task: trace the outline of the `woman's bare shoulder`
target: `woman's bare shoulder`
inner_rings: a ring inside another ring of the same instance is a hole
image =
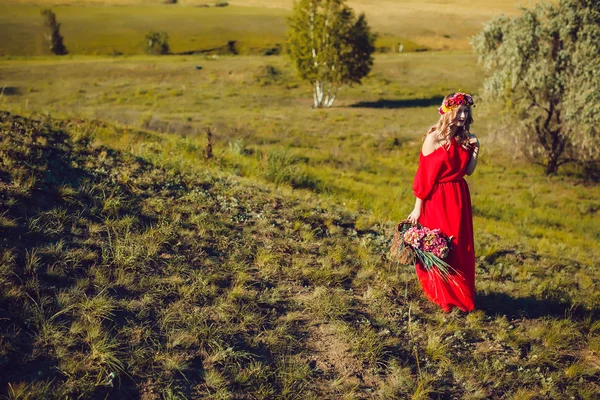
[[[423,142],[422,149],[422,153],[425,157],[426,156],[434,152],[439,146],[439,136],[437,131],[432,131],[427,134]]]

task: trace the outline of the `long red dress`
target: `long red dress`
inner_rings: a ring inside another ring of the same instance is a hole
[[[425,295],[433,302],[439,305],[445,312],[449,312],[454,306],[464,311],[470,311],[474,308],[475,286],[475,261],[471,201],[468,186],[464,179],[466,167],[471,155],[471,150],[466,149],[452,137],[449,148],[440,147],[426,157],[421,151],[418,169],[413,184],[414,195],[423,200],[421,214],[419,220],[420,224],[431,229],[439,229],[447,235],[452,237],[452,249],[445,260],[456,272],[448,281],[444,281],[437,273],[428,273],[422,264],[417,263],[416,272]]]

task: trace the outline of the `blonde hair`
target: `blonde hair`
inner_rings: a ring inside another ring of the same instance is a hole
[[[439,139],[442,140],[449,141],[450,137],[450,125],[456,118],[459,108],[460,107],[452,107],[450,111],[443,114],[435,125],[434,124],[424,136],[424,138],[428,135],[434,132],[438,131],[440,136]],[[468,115],[463,127],[458,127],[455,136],[458,142],[466,147],[470,137],[470,126],[473,122],[471,107],[469,106],[466,110]],[[445,101],[454,96],[454,93],[445,97],[443,101]]]

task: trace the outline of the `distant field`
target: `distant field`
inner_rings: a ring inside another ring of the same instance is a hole
[[[214,5],[214,2],[192,1],[183,1],[178,5],[166,5],[161,2],[146,2],[131,0],[101,1],[55,1],[45,0],[35,1],[9,0],[0,4],[0,55],[35,55],[44,54],[44,47],[41,36],[41,9],[52,5],[60,23],[67,47],[72,54],[87,54],[106,55],[116,51],[128,54],[139,54],[144,52],[143,39],[149,30],[163,30],[169,33],[172,50],[176,52],[204,49],[222,45],[230,40],[237,40],[242,54],[261,54],[265,48],[284,43],[286,29],[285,18],[291,8],[292,1],[245,0],[230,2],[230,7],[194,7],[200,4]],[[349,2],[358,11],[365,12],[372,27],[379,35],[377,46],[389,49],[396,48],[399,43],[403,43],[405,52],[423,48],[446,50],[451,49],[470,49],[469,38],[478,32],[487,20],[500,13],[513,13],[518,11],[513,1],[495,1],[484,5],[453,1],[435,4],[412,1],[389,1],[379,2],[375,5],[368,1]],[[105,5],[118,5],[122,7],[109,7]]]
[[[0,73],[3,78],[2,83],[14,91],[4,97],[4,105],[16,112],[38,111],[63,116],[78,115],[135,124],[146,113],[151,113],[154,119],[183,121],[191,117],[193,124],[242,124],[257,131],[275,133],[279,130],[291,131],[306,128],[305,116],[297,110],[309,110],[312,100],[309,85],[295,77],[291,64],[286,58],[250,56],[212,58],[195,56],[152,57],[148,56],[120,57],[107,57],[77,56],[72,59],[47,57],[0,60]],[[371,73],[362,85],[342,88],[335,104],[339,129],[351,128],[355,132],[379,129],[394,120],[401,126],[419,127],[421,131],[427,128],[431,118],[430,112],[439,97],[457,88],[458,83],[463,90],[476,91],[483,80],[475,56],[467,52],[425,52],[421,53],[378,55]],[[363,119],[347,124],[355,115],[368,115],[373,118]],[[324,125],[317,120],[314,127],[317,132]],[[368,105],[361,108],[351,107],[362,102]],[[332,116],[333,112],[321,111]]]
[[[128,54],[139,54],[144,52],[144,37],[148,31],[167,31],[172,52],[178,52],[207,49],[222,46],[230,40],[236,40],[241,53],[251,53],[283,42],[285,33],[285,11],[273,9],[243,8],[211,8],[163,7],[134,6],[130,7],[78,6],[52,7],[60,23],[66,46],[71,54],[107,55],[116,51]],[[0,6],[0,25],[4,33],[0,38],[0,55],[36,55],[45,53],[41,35],[42,20],[39,6],[18,6]]]

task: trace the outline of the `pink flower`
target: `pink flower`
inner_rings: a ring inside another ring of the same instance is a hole
[[[411,227],[405,232],[404,237],[404,241],[408,244],[414,247],[419,248],[421,243],[422,238],[426,235],[424,229],[420,229],[416,227]]]
[[[449,245],[451,237],[450,239],[439,229],[430,229],[426,227],[419,228],[414,226],[405,231],[403,238],[405,243],[417,249],[431,253],[437,257],[442,259],[448,256],[450,249]]]

